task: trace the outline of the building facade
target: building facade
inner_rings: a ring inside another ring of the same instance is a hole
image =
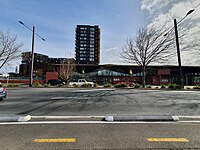
[[[132,82],[142,84],[142,71],[140,66],[132,65],[119,65],[109,64],[105,65],[87,64],[76,64],[76,68],[74,74],[73,79],[77,79],[84,78],[89,81],[93,81],[99,84],[111,83],[114,84],[120,82],[130,81]],[[59,78],[59,71],[60,67],[66,60],[74,63],[75,65],[75,60],[72,58],[50,58],[46,55],[39,54],[35,53],[34,66],[34,73],[33,77],[35,82],[39,82],[39,78],[44,83],[51,79],[55,79]],[[146,74],[146,83],[150,85],[158,85],[174,83],[179,84],[179,66],[148,66],[146,69],[147,73]],[[188,86],[193,85],[200,85],[200,66],[182,66],[184,85]],[[30,60],[31,56],[30,52],[22,54],[22,63],[20,66],[20,78],[24,79],[26,78],[28,84],[28,80],[30,69]],[[20,80],[21,83],[25,82],[24,80]],[[20,82],[15,79],[12,81]],[[3,80],[0,82],[4,83]]]
[[[76,63],[79,64],[89,64],[98,65],[100,62],[100,29],[98,25],[93,26],[87,25],[77,25],[76,29],[75,42],[75,55]]]

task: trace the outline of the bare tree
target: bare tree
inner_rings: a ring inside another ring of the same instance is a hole
[[[120,54],[123,60],[124,60],[129,63],[135,63],[140,66],[141,66],[142,72],[142,83],[144,88],[146,85],[145,76],[146,78],[146,67],[151,63],[163,63],[167,61],[168,61],[169,57],[174,55],[176,51],[172,51],[171,49],[174,45],[174,36],[170,36],[173,34],[169,34],[165,36],[164,35],[167,31],[163,31],[163,27],[159,28],[153,26],[148,28],[147,27],[143,27],[137,31],[136,36],[133,38],[128,38],[125,43]]]
[[[74,59],[70,59],[66,58],[62,63],[60,66],[59,71],[59,75],[63,80],[68,82],[71,78],[76,68],[75,60]]]
[[[10,33],[6,32],[5,32],[2,30],[0,30],[0,68],[1,68],[6,64],[7,64],[16,59],[20,57],[21,53],[20,55],[20,49],[21,49],[23,45],[22,43],[18,43],[17,41],[17,37],[16,36],[12,36]]]

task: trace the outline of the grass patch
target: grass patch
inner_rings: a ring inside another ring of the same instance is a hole
[[[123,83],[121,84],[117,84],[113,87],[118,88],[128,87],[128,84]]]
[[[106,84],[104,84],[104,88],[107,88],[112,87],[112,84],[108,83]]]

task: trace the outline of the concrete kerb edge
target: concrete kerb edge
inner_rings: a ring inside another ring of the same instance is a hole
[[[26,122],[30,120],[31,120],[31,116],[29,115],[25,115],[27,116],[19,116],[18,122]]]
[[[4,116],[0,116],[0,122],[26,122],[30,120],[31,120],[31,116],[29,115],[23,115],[25,116],[21,115],[6,115]]]
[[[179,121],[179,117],[177,116],[143,116],[127,115],[106,115],[105,117],[105,121],[111,122],[116,121],[151,121],[149,122],[154,121],[175,121],[173,122]]]
[[[105,118],[105,116],[31,116],[32,119],[93,119],[94,118],[101,119]]]

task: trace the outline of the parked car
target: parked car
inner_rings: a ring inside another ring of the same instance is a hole
[[[3,100],[1,99],[6,98],[7,94],[6,88],[4,87],[0,84],[0,100]]]
[[[52,86],[56,85],[60,85],[60,84],[64,85],[66,83],[59,79],[50,79],[52,80],[48,80],[47,83],[49,85],[54,85]]]
[[[76,86],[76,85],[80,86],[84,84],[86,84],[92,87],[94,86],[94,83],[93,82],[89,82],[84,79],[80,79],[76,82],[69,82],[69,85],[72,86]]]

